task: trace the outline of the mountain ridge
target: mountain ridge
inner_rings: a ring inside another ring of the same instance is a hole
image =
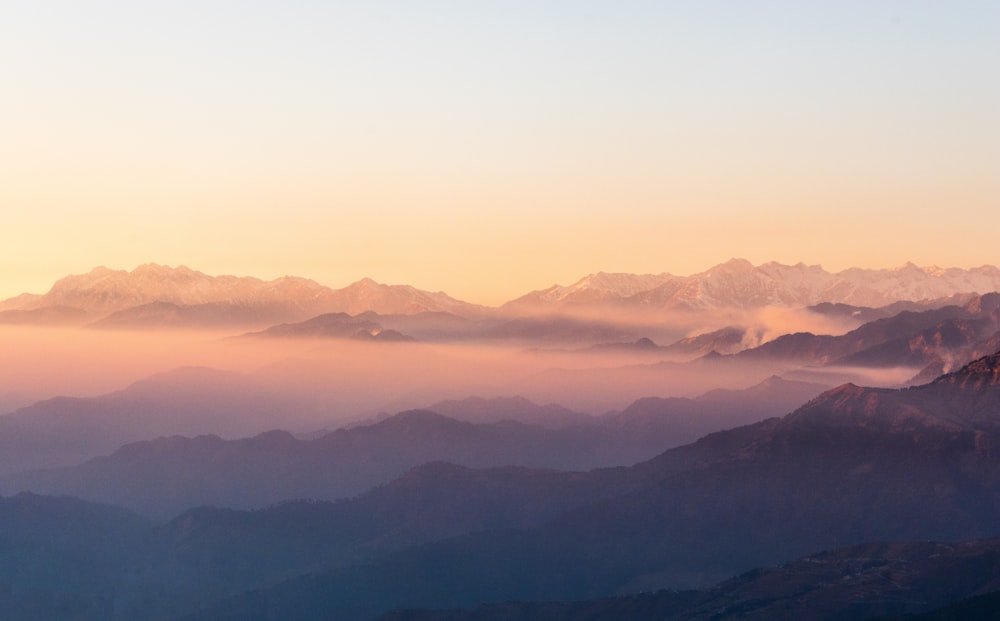
[[[988,357],[959,371],[955,380],[890,391],[844,385],[827,392],[789,415],[715,433],[632,466],[573,473],[506,467],[477,470],[436,461],[352,499],[333,503],[287,503],[251,512],[204,508],[187,511],[157,531],[157,539],[139,574],[128,574],[128,583],[154,587],[133,600],[133,612],[148,612],[150,605],[168,605],[188,619],[369,620],[392,609],[420,607],[455,608],[508,600],[579,600],[667,588],[707,588],[754,568],[799,562],[810,576],[850,577],[844,584],[857,594],[870,593],[869,587],[919,562],[934,565],[962,545],[940,548],[925,541],[957,541],[995,537],[1000,509],[1000,460],[988,447],[997,438],[996,421],[979,417],[980,409],[996,420],[1000,390],[991,380],[996,364]],[[781,598],[811,584],[757,570],[729,582],[720,602],[733,614],[782,605]],[[949,592],[953,570],[939,565],[930,582],[944,588],[944,599],[975,593],[976,583]],[[838,570],[836,556],[816,552],[861,543]],[[271,432],[252,440],[267,446],[292,441],[287,434]],[[402,416],[404,426],[424,419],[454,425],[418,410]],[[838,600],[837,592],[812,589],[819,602]],[[975,563],[961,572],[963,580],[983,575]],[[913,412],[934,424],[907,426]],[[844,412],[861,403],[860,423]],[[928,583],[919,578],[905,594],[921,591]],[[867,419],[890,422],[884,429],[865,424]],[[895,565],[873,562],[896,557],[905,562]],[[990,572],[1000,566],[989,551]],[[907,540],[916,544],[866,544]]]
[[[439,403],[450,416],[428,409],[405,410],[368,424],[345,427],[304,440],[283,431],[273,430],[227,441],[212,433],[187,437],[177,434],[128,443],[70,467],[38,469],[0,475],[3,490],[64,494],[121,505],[147,515],[168,516],[203,503],[243,509],[264,507],[276,502],[307,498],[330,500],[347,497],[385,483],[426,462],[444,460],[464,466],[493,467],[507,465],[572,471],[633,464],[710,432],[786,413],[823,386],[774,379],[745,390],[715,391],[700,399],[641,398],[624,410],[593,417],[553,405],[539,406],[522,398],[475,399]],[[148,379],[145,394],[170,385]],[[21,434],[20,446],[28,445],[29,436]],[[0,424],[0,444],[5,440],[4,427]],[[195,373],[195,379],[212,377]]]
[[[460,315],[475,315],[483,312],[483,307],[458,300],[442,292],[427,292],[408,285],[383,285],[367,277],[340,289],[333,289],[306,278],[286,276],[267,281],[255,277],[226,275],[211,276],[183,265],[176,267],[147,263],[128,271],[99,266],[86,273],[66,276],[56,281],[46,294],[23,294],[0,302],[0,311],[30,311],[52,306],[76,309],[92,316],[105,318],[105,327],[134,324],[136,318],[127,315],[108,321],[113,314],[147,306],[147,315],[138,319],[153,324],[154,311],[177,314],[179,308],[191,312],[211,310],[206,305],[217,305],[245,315],[261,314],[263,322],[282,318],[302,319],[325,312],[345,312],[356,314],[371,310],[387,314],[409,314],[421,312],[447,312]],[[174,305],[157,309],[154,304]]]
[[[1000,268],[990,265],[967,268],[919,267],[912,263],[889,269],[850,268],[830,273],[818,265],[787,265],[772,261],[755,266],[745,259],[733,259],[688,276],[601,272],[586,275],[570,285],[557,285],[528,293],[493,308],[452,298],[443,292],[424,291],[408,285],[384,285],[365,277],[336,290],[306,278],[286,276],[267,281],[250,276],[210,276],[182,265],[177,267],[147,263],[128,271],[99,266],[83,274],[68,275],[56,281],[46,294],[25,293],[0,301],[0,311],[30,311],[52,306],[76,309],[98,317],[157,302],[186,307],[213,303],[232,305],[245,311],[250,307],[299,319],[324,312],[404,314],[443,312],[469,317],[497,310],[507,312],[613,307],[650,311],[677,310],[686,311],[716,308],[748,310],[767,306],[802,307],[828,303],[878,307],[898,302],[941,298],[963,293],[1000,291]]]
[[[676,276],[667,273],[642,275],[597,273],[586,276],[568,286],[557,285],[528,293],[501,306],[510,311],[544,308],[581,308],[596,304],[648,310],[702,310],[710,308],[753,309],[768,306],[803,307],[826,303],[837,303],[871,307],[885,306],[894,302],[941,298],[960,293],[1000,291],[1000,268],[988,265],[968,269],[929,267],[921,268],[909,262],[897,268],[881,269],[848,268],[839,272],[828,272],[818,265],[785,265],[773,261],[756,266],[743,259],[733,259],[690,276]]]

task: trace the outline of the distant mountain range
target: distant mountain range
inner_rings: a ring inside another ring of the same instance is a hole
[[[346,338],[367,341],[392,342],[407,342],[416,340],[395,330],[387,329],[373,319],[360,315],[356,317],[345,313],[326,313],[302,322],[282,324],[270,327],[265,330],[244,335],[246,337],[269,338]]]
[[[345,414],[358,413],[352,394],[369,390],[338,374],[321,374],[312,362],[293,362],[249,375],[189,367],[158,375],[118,392],[96,397],[49,399],[0,418],[0,474],[56,466],[72,466],[92,457],[109,454],[124,444],[159,436],[213,434],[226,438],[248,437],[278,427],[293,429],[343,424]],[[964,305],[911,311],[876,320],[843,335],[790,334],[731,356],[711,355],[689,362],[665,362],[604,368],[546,369],[505,393],[531,395],[560,394],[577,400],[561,402],[582,409],[606,397],[616,410],[640,395],[671,394],[663,389],[666,382],[713,380],[704,390],[725,384],[731,376],[742,385],[765,378],[760,372],[833,385],[839,368],[858,369],[903,366],[918,376],[907,383],[919,384],[1000,348],[1000,294],[967,297]],[[581,442],[581,446],[595,446],[591,461],[525,460],[521,464],[579,468],[635,462],[667,447],[694,440],[705,433],[785,413],[812,395],[792,387],[803,385],[769,379],[772,396],[752,399],[738,390],[732,403],[708,405],[710,393],[697,399],[642,398],[626,408],[619,427],[610,426],[611,416],[603,417],[603,443]],[[449,315],[434,314],[385,316],[367,313],[354,317],[344,314],[323,315],[305,322],[268,329],[265,334],[344,337],[391,341],[406,338],[381,322],[428,330],[479,323]],[[441,404],[442,414],[478,423],[509,419],[555,427],[552,417],[578,418],[581,426],[589,416],[557,409],[545,412],[515,402]],[[677,349],[692,353],[715,344],[732,342],[740,331],[733,329],[688,339],[674,346],[660,347],[649,341],[629,345],[643,352],[661,353]],[[393,411],[428,405],[434,401],[411,398]],[[807,390],[818,392],[821,386],[805,384]],[[419,361],[427,360],[419,350],[413,350]],[[383,479],[402,470],[381,472]],[[830,368],[829,377],[818,373]],[[312,373],[317,379],[300,379]]]
[[[0,417],[0,472],[75,464],[95,456],[110,453],[124,444],[159,436],[213,434],[229,437],[240,437],[274,428],[276,418],[282,417],[289,425],[299,424],[312,413],[313,419],[328,408],[321,398],[275,389],[254,376],[202,367],[184,367],[149,377],[118,391],[94,397],[58,397],[41,401]]]
[[[263,507],[278,502],[305,498],[329,500],[351,496],[385,483],[420,464],[441,460],[474,467],[510,465],[570,470],[629,465],[717,430],[781,415],[824,390],[824,386],[772,378],[747,390],[716,390],[696,399],[642,398],[624,410],[594,417],[554,405],[538,406],[523,398],[477,399],[443,402],[431,407],[449,413],[449,417],[429,410],[408,410],[374,423],[331,431],[306,442],[285,431],[271,431],[249,438],[228,441],[214,435],[165,437],[125,445],[109,455],[69,467],[0,475],[0,487],[5,491],[62,494],[119,505],[147,515],[165,518],[202,504],[245,509]],[[86,446],[86,439],[98,435],[120,438],[177,401],[133,402],[131,410],[114,409],[115,395],[92,402],[64,401],[64,410],[37,410],[34,434],[22,429],[16,437],[21,446],[43,454],[41,448],[76,442],[78,449]],[[113,433],[107,428],[129,411],[130,423]],[[0,446],[6,445],[9,432],[0,417]],[[98,418],[91,409],[94,403],[105,403],[106,415]],[[234,402],[233,416],[248,406],[245,401]],[[57,419],[76,421],[60,429]]]
[[[662,609],[681,619],[855,619],[928,610],[997,589],[1000,564],[996,537],[1000,516],[1000,355],[999,351],[922,386],[898,390],[842,386],[824,393],[786,416],[715,433],[632,466],[571,473],[513,467],[474,469],[434,461],[354,498],[335,502],[291,502],[251,512],[198,507],[155,526],[123,511],[70,499],[28,495],[0,498],[0,576],[9,587],[0,593],[0,613],[5,619],[258,620],[317,620],[365,621],[402,608],[468,608],[501,601],[509,619],[654,619]],[[419,413],[386,423],[407,429],[427,415]],[[259,481],[274,469],[270,459],[249,477]],[[577,601],[573,604],[516,604],[512,601]],[[552,615],[523,616],[540,606]],[[654,593],[662,587],[700,590]],[[955,606],[988,606],[980,600]],[[448,612],[458,621],[468,613]]]
[[[947,297],[959,293],[1000,291],[1000,268],[984,266],[967,270],[955,268],[919,267],[910,263],[898,268],[876,270],[853,268],[832,274],[817,265],[785,265],[773,262],[755,266],[746,260],[734,259],[703,272],[689,276],[616,274],[600,273],[587,276],[569,286],[555,285],[547,289],[532,292],[505,304],[502,308],[509,311],[530,311],[608,306],[642,310],[752,309],[769,306],[802,307],[825,303],[838,303],[869,307],[879,307],[903,300],[912,301]]]
[[[146,264],[129,271],[98,267],[88,273],[61,278],[45,295],[25,294],[0,302],[0,323],[44,323],[81,324],[89,321],[102,328],[218,327],[225,325],[265,325],[306,319],[325,313],[408,315],[420,313],[445,313],[461,317],[478,317],[498,311],[504,314],[551,313],[612,308],[654,312],[717,309],[754,309],[768,306],[799,307],[828,303],[877,308],[897,302],[943,298],[963,293],[1000,291],[1000,269],[989,265],[970,269],[905,266],[893,269],[874,270],[854,268],[830,274],[819,266],[766,263],[756,267],[746,260],[735,259],[690,276],[596,273],[567,286],[555,286],[526,294],[495,309],[460,301],[440,292],[423,291],[407,285],[385,285],[366,278],[341,289],[332,289],[307,279],[288,276],[267,282],[252,277],[212,276],[187,268]]]
[[[978,357],[989,354],[1000,347],[1000,293],[991,293],[966,298],[962,304],[917,311],[906,310],[891,316],[873,320],[854,330],[838,336],[797,333],[780,336],[762,345],[744,350],[732,355],[733,360],[760,362],[771,360],[790,360],[816,365],[834,365],[868,367],[910,366],[924,369],[919,377],[926,381]]]
[[[58,281],[43,295],[26,294],[0,302],[0,321],[12,323],[29,321],[35,318],[26,312],[40,313],[43,309],[63,309],[64,323],[81,312],[104,328],[151,328],[176,326],[210,327],[228,323],[241,325],[305,319],[323,313],[339,312],[355,314],[371,311],[382,313],[410,314],[424,312],[444,312],[460,315],[478,315],[484,308],[457,300],[442,293],[425,292],[406,285],[383,285],[366,278],[337,291],[308,279],[286,276],[269,282],[250,277],[210,276],[183,266],[175,268],[148,263],[129,272],[99,267],[85,274],[68,276]],[[39,317],[46,320],[55,314],[53,310]]]
[[[246,335],[225,345],[270,350],[269,338],[431,341],[371,347],[339,341],[280,345],[303,352],[246,375],[190,366],[150,377],[114,393],[85,398],[55,397],[0,417],[0,487],[80,496],[88,500],[23,493],[0,498],[0,617],[7,621],[110,619],[137,621],[368,621],[387,613],[386,621],[712,619],[858,619],[996,609],[1000,574],[1000,423],[1000,272],[995,268],[825,271],[815,266],[753,265],[736,259],[695,276],[595,274],[573,285],[535,292],[492,310],[438,294],[364,280],[338,291],[291,276],[270,282],[150,265],[128,272],[103,269],[61,280],[46,295],[23,295],[0,303],[0,323],[139,329],[211,327]],[[768,306],[794,307],[852,329],[842,334],[786,333],[762,344],[750,311]],[[346,415],[389,408],[355,400],[369,392],[385,403],[431,404],[304,438],[272,429],[343,425]],[[787,379],[889,370],[907,388],[872,388],[849,383],[832,388]],[[518,394],[591,412],[514,397],[439,401],[456,394],[431,385],[466,374],[478,389],[457,394]],[[434,343],[496,343],[511,366],[475,365],[455,351],[497,353],[482,347],[442,347]],[[719,310],[697,335],[664,317]],[[716,386],[744,386],[779,372],[750,389],[709,391],[696,398],[634,396],[697,393],[696,378]],[[593,405],[602,393],[618,399],[611,413]],[[441,380],[430,372],[441,353]],[[517,368],[517,378],[496,369]]]

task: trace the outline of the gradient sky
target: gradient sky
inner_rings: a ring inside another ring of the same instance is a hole
[[[141,263],[185,264],[210,274],[303,275],[338,288],[366,275],[490,304],[595,271],[695,273],[736,255],[750,260],[819,263],[830,269],[894,266],[906,262],[967,267],[1000,261],[1000,3],[992,1],[589,2],[585,1],[427,2],[5,0],[0,7],[0,299],[23,291],[44,292],[56,278],[100,265],[130,269]]]

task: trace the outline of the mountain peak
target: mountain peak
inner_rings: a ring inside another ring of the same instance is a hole
[[[557,285],[529,293],[506,304],[505,308],[571,307],[585,305],[614,305],[646,311],[682,309],[689,310],[722,308],[753,309],[771,306],[786,307],[805,307],[822,303],[835,303],[875,308],[902,301],[919,301],[945,298],[953,295],[1000,290],[1000,270],[992,266],[971,269],[949,268],[922,268],[910,262],[896,268],[884,269],[849,268],[833,274],[819,266],[802,263],[785,265],[774,261],[755,266],[745,258],[734,258],[706,270],[689,276],[624,274],[600,272],[590,274],[568,286]]]
[[[175,317],[162,319],[161,324],[176,320],[177,312],[187,312],[187,319],[194,322],[205,316],[204,309],[188,312],[191,308],[212,304],[220,306],[214,312],[249,319],[246,323],[254,324],[279,321],[299,321],[310,316],[332,311],[344,311],[354,315],[369,310],[385,314],[411,314],[423,312],[445,312],[461,316],[475,315],[484,311],[482,307],[455,299],[441,292],[431,293],[406,285],[385,285],[366,277],[342,289],[334,290],[308,279],[289,276],[267,281],[252,277],[227,275],[211,276],[182,265],[174,266],[146,262],[130,271],[110,269],[101,265],[86,273],[70,275],[59,279],[45,295],[13,298],[0,303],[2,310],[30,310],[48,307],[69,307],[100,316],[104,316],[153,304],[177,305],[171,312]],[[115,319],[108,325],[134,325],[135,315]],[[147,323],[158,319],[144,316]]]
[[[176,267],[151,262],[142,264],[133,269],[130,273],[136,275],[142,274],[157,275],[161,275],[177,273],[186,274],[194,273],[195,272],[183,264]]]
[[[924,272],[926,271],[911,261],[907,261],[900,266],[894,269],[893,271],[913,271]]]
[[[413,409],[400,412],[374,424],[370,428],[393,429],[410,433],[435,433],[440,431],[461,429],[466,430],[474,427],[471,423],[460,421],[429,410],[419,409]]]
[[[330,307],[356,316],[370,310],[383,314],[412,314],[430,312],[444,312],[459,316],[474,315],[482,311],[482,307],[455,299],[442,292],[431,292],[421,290],[409,285],[389,285],[380,283],[368,277],[366,277],[332,293]]]
[[[997,388],[1000,384],[1000,351],[969,363],[956,372],[944,375],[930,383],[905,389],[869,388],[847,383],[825,392],[796,410],[784,420],[790,423],[838,427],[853,426],[895,433],[933,427],[952,430],[967,429],[997,429]]]
[[[749,260],[741,258],[733,258],[723,263],[715,266],[702,273],[710,277],[714,274],[724,273],[727,274],[745,274],[757,271],[758,268],[753,265]]]
[[[991,355],[980,358],[966,365],[957,371],[942,376],[931,383],[937,385],[951,384],[964,388],[979,389],[989,386],[995,386],[1000,385],[1000,351]]]

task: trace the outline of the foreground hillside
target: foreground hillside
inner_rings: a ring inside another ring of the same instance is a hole
[[[650,619],[669,619],[673,621],[734,620],[757,621],[838,620],[842,621],[880,618],[884,615],[929,610],[984,593],[1000,593],[1000,540],[991,539],[957,543],[911,542],[849,546],[809,556],[772,568],[758,569],[701,591],[669,591],[577,602],[506,603],[487,605],[471,611],[402,611],[386,614],[380,621],[642,621]],[[995,594],[990,602],[981,601],[983,619],[997,619],[1000,607]]]

